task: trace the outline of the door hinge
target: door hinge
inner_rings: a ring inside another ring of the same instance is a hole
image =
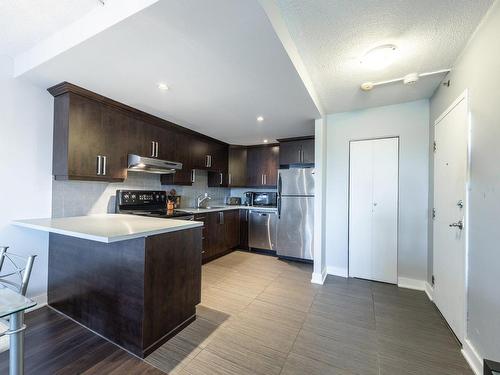
[[[436,215],[436,210],[437,209],[433,208],[432,213],[432,218],[435,219]]]
[[[433,145],[433,151],[436,152],[437,148],[436,142],[434,140]]]
[[[435,277],[436,276],[432,275],[431,280],[433,287],[435,283]]]

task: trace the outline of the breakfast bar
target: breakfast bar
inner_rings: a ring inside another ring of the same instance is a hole
[[[14,222],[17,226],[49,232],[48,297],[49,306],[141,358],[145,357],[190,323],[196,319],[196,305],[200,302],[201,282],[202,223],[194,221],[170,220],[118,214],[105,214],[65,218],[23,220]]]

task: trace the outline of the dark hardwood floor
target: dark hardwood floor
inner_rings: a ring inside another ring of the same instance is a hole
[[[126,374],[149,374],[154,375],[163,373],[113,344],[95,334],[62,315],[47,307],[43,307],[26,315],[27,329],[25,343],[25,374],[32,374]],[[8,351],[0,353],[0,374],[8,374]]]

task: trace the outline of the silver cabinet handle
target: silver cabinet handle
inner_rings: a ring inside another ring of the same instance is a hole
[[[205,163],[205,167],[209,167],[209,155],[206,155],[205,157],[206,159]]]
[[[209,167],[212,167],[212,156],[211,155],[207,155],[209,156]]]
[[[449,227],[456,227],[461,230],[463,230],[464,227],[463,222],[462,220],[457,221],[459,222],[449,224]]]
[[[101,159],[102,161],[101,155],[98,155],[97,158],[97,175],[101,175]]]
[[[229,172],[228,177],[228,184],[231,185],[232,183],[232,176]]]
[[[299,147],[298,152],[298,160],[300,164],[301,161],[301,150]]]
[[[261,185],[264,185],[264,176],[262,173],[261,178]]]
[[[155,155],[157,157],[159,157],[159,142],[155,142],[156,146],[156,150]]]
[[[219,213],[219,224],[224,224],[224,213],[225,212],[221,211]]]
[[[153,141],[151,141],[151,157],[154,157],[155,155],[155,142]]]
[[[220,173],[220,185],[224,184],[223,183],[223,173]]]
[[[193,170],[195,169],[191,170],[191,182],[194,183],[195,181],[195,170]]]
[[[107,157],[105,156],[102,157],[103,163],[103,175],[106,175],[107,171]]]

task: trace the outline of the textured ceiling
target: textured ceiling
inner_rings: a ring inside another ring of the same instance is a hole
[[[430,97],[443,77],[423,78],[413,86],[397,84],[377,88],[367,93],[360,90],[359,85],[366,81],[376,82],[400,77],[413,72],[422,73],[451,67],[485,13],[492,4],[492,0],[318,0],[311,1],[295,0],[276,0],[288,28],[324,108],[330,113],[397,103]],[[359,59],[365,52],[376,46],[393,42],[400,48],[401,56],[394,64],[382,71],[374,71],[360,65]]]
[[[63,81],[68,81],[132,106],[219,139],[236,144],[259,144],[265,139],[272,141],[278,138],[306,135],[314,133],[314,119],[320,115],[258,1],[212,0],[162,0],[48,61],[21,76],[44,88]],[[161,80],[171,88],[165,92],[158,91],[157,84]],[[255,120],[260,114],[266,119],[261,123]]]
[[[64,27],[70,24],[100,5],[97,0],[0,0],[0,54],[13,57],[18,54],[30,48],[45,38]]]

